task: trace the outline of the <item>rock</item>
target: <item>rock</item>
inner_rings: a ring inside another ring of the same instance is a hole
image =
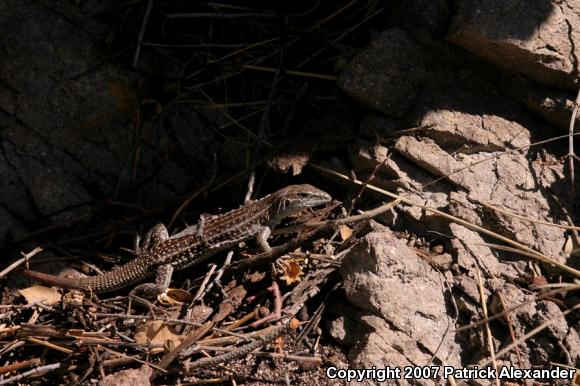
[[[575,93],[564,90],[560,90],[537,82],[521,76],[504,76],[500,84],[501,91],[511,97],[530,111],[534,112],[537,116],[546,121],[551,125],[563,131],[568,132],[570,121],[574,106]],[[580,123],[580,116],[576,116],[576,128]]]
[[[401,129],[412,127],[420,128],[411,135],[403,135],[395,140],[394,148],[399,155],[437,177],[441,177],[459,188],[459,192],[452,192],[443,184],[432,185],[421,193],[417,193],[417,185],[423,186],[432,179],[421,176],[416,180],[417,173],[394,155],[380,168],[395,179],[379,175],[377,182],[407,195],[420,203],[431,199],[432,191],[449,195],[467,193],[462,200],[464,207],[458,201],[449,206],[450,212],[476,224],[493,224],[492,230],[538,250],[564,263],[567,258],[561,254],[565,239],[563,230],[525,221],[493,210],[489,205],[532,219],[557,223],[563,215],[552,213],[548,198],[550,193],[542,191],[537,182],[545,180],[541,185],[551,188],[561,173],[562,165],[551,170],[536,168],[536,163],[528,161],[529,152],[504,154],[504,148],[516,148],[529,145],[532,130],[546,130],[541,124],[535,123],[511,101],[497,93],[491,85],[465,69],[458,72],[450,63],[444,63],[427,50],[421,51],[416,43],[400,30],[394,29],[385,32],[354,60],[342,76],[340,84],[345,91],[360,103],[389,117],[381,120],[376,118],[366,123],[366,131],[382,132],[388,137],[396,133],[393,122],[404,124]],[[352,145],[350,151],[351,161],[362,170],[370,170],[386,158],[386,145]],[[408,208],[405,213],[416,225],[419,219],[424,220],[421,208]],[[394,54],[401,55],[415,71],[403,71],[401,62],[394,59]],[[430,223],[439,231],[446,232],[446,222],[439,219]],[[421,91],[399,95],[411,85],[420,85]],[[440,209],[447,206],[446,199],[436,198]]]
[[[580,322],[577,322],[575,325],[571,326],[566,337],[564,341],[564,346],[569,352],[569,362],[564,364],[571,366],[576,366],[580,361]]]
[[[577,89],[578,58],[580,54],[580,47],[574,43],[580,41],[580,16],[576,10],[580,3],[576,0],[562,3],[546,0],[522,3],[516,0],[487,0],[475,2],[462,0],[455,3],[456,7],[451,26],[447,39],[477,56],[508,72],[522,74],[544,83],[572,90]]]
[[[337,317],[326,320],[326,325],[328,329],[328,333],[342,345],[342,346],[351,347],[358,343],[364,335],[364,334],[369,332],[369,328],[365,325],[345,314]]]
[[[155,127],[139,124],[132,121],[138,114],[145,114],[136,85],[137,75],[115,60],[105,51],[113,26],[109,23],[101,24],[73,5],[63,3],[63,12],[53,12],[42,4],[5,1],[0,3],[0,33],[3,37],[3,58],[0,62],[0,144],[0,200],[12,219],[19,219],[10,229],[27,228],[32,231],[75,220],[90,213],[91,205],[107,198],[130,201],[137,206],[152,207],[190,191],[193,180],[203,184],[200,172],[207,169],[198,164],[203,153],[198,151],[201,133],[211,132],[198,122],[175,119],[177,139],[161,124]],[[187,135],[199,142],[192,149],[190,140],[182,147],[196,154],[191,170],[183,170],[187,163],[175,151]],[[139,193],[129,197],[120,196],[124,188],[137,182]],[[164,117],[175,117],[179,115],[167,107]],[[188,134],[183,136],[179,129],[186,126]]]
[[[123,370],[110,374],[102,381],[101,385],[106,386],[142,386],[150,385],[149,377],[150,377],[152,373],[152,369],[148,366],[145,365],[137,369],[131,369]]]
[[[373,41],[370,46],[359,54],[340,75],[338,85],[354,99],[361,104],[371,110],[378,111],[394,118],[403,118],[412,107],[421,90],[421,85],[425,83],[430,76],[429,65],[425,60],[426,58],[419,45],[414,42],[405,32],[397,29],[392,29],[381,34],[380,38]],[[414,66],[412,72],[408,71],[410,65]]]
[[[449,21],[449,4],[443,0],[407,0],[403,1],[393,1],[391,5],[392,9],[390,11],[392,20],[396,20],[395,25],[399,25],[415,38],[421,41],[432,42],[445,36]]]
[[[367,177],[375,170],[375,183],[392,190],[419,205],[405,207],[393,227],[452,234],[451,249],[456,262],[449,273],[462,324],[481,320],[481,309],[476,270],[480,270],[491,313],[503,311],[499,301],[500,293],[507,309],[526,304],[510,312],[516,336],[520,337],[544,322],[551,321],[551,326],[523,344],[521,366],[525,368],[557,359],[564,363],[573,363],[578,350],[574,348],[578,334],[568,327],[560,309],[554,302],[536,300],[537,295],[512,284],[530,273],[530,258],[480,245],[496,241],[424,211],[422,205],[437,208],[535,249],[565,264],[569,257],[563,252],[566,231],[539,222],[565,223],[566,212],[575,213],[558,147],[545,146],[540,152],[530,145],[538,138],[560,135],[535,117],[539,116],[559,128],[566,128],[577,86],[577,65],[580,18],[573,4],[542,0],[533,4],[494,0],[448,3],[453,21],[446,42],[436,41],[437,27],[446,14],[438,11],[440,2],[435,2],[421,15],[422,0],[395,1],[395,11],[405,9],[417,17],[406,15],[397,26],[380,34],[375,41],[355,57],[339,79],[339,86],[355,101],[372,112],[361,124],[361,134],[366,140],[349,145],[349,156],[357,176]],[[348,252],[341,269],[348,301],[369,314],[357,314],[356,319],[374,330],[354,344],[349,340],[351,367],[362,367],[390,365],[401,366],[408,362],[425,359],[413,349],[422,336],[423,321],[415,314],[428,315],[444,324],[446,310],[436,306],[445,303],[429,278],[433,274],[417,263],[415,254],[394,241],[389,231],[377,231],[367,235]],[[473,363],[488,357],[486,337],[478,330],[469,330],[454,337],[470,349],[451,357],[458,363]],[[496,350],[510,341],[503,319],[490,324]],[[335,328],[345,342],[346,320],[337,318]],[[518,363],[514,353],[499,360],[500,364]],[[413,32],[413,21],[426,27],[424,31]],[[457,47],[467,50],[487,63],[460,51]],[[547,273],[562,273],[544,264]],[[424,304],[424,299],[432,300],[431,309]],[[436,335],[440,330],[431,326]]]
[[[480,314],[479,312],[481,303],[478,286],[474,279],[466,275],[462,275],[455,278],[456,288],[462,292],[457,295],[456,302],[460,314],[467,316],[467,320],[470,322],[475,322]],[[487,291],[483,291],[488,295]]]
[[[519,154],[506,154],[502,152],[496,158],[484,153],[450,155],[431,139],[419,139],[408,136],[402,136],[395,145],[395,149],[402,155],[438,176],[443,176],[451,182],[469,192],[467,199],[478,207],[486,216],[479,215],[480,219],[476,223],[494,224],[492,230],[538,250],[561,262],[566,262],[566,257],[561,254],[565,241],[565,233],[560,229],[536,223],[532,223],[493,209],[492,206],[500,207],[504,211],[535,220],[550,222],[558,222],[552,216],[549,201],[543,191],[536,185],[537,177],[524,156]],[[458,205],[457,201],[451,209],[450,214],[463,215],[462,211],[455,213],[454,210]]]
[[[506,283],[502,288],[497,290],[496,294],[492,297],[489,309],[490,314],[502,312],[504,308],[510,310],[510,322],[516,337],[521,337],[532,329],[544,323],[549,322],[548,326],[542,332],[527,340],[525,344],[519,346],[521,357],[524,362],[522,368],[540,365],[547,360],[558,362],[564,360],[562,350],[555,342],[563,341],[568,331],[568,327],[564,316],[557,305],[553,302],[544,300],[536,300],[537,295],[525,292],[520,288],[510,283]],[[519,359],[514,351],[503,358],[514,362]],[[502,326],[506,324],[505,319],[501,319]],[[500,295],[504,304],[499,299]]]
[[[450,224],[451,233],[457,238],[451,240],[452,246],[456,252],[457,256],[457,263],[460,268],[467,272],[474,272],[475,269],[481,269],[486,277],[499,277],[510,278],[517,277],[519,273],[518,269],[521,270],[525,269],[525,262],[521,261],[519,264],[513,262],[505,263],[499,261],[497,257],[490,248],[482,245],[485,242],[479,234],[460,225],[456,224]]]
[[[420,189],[422,183],[426,183],[429,176],[416,168],[416,167],[388,149],[387,147],[366,141],[357,141],[348,146],[349,159],[353,165],[354,169],[360,174],[359,178],[364,178],[371,175],[374,171],[375,178],[372,183],[380,187],[392,189],[403,188],[406,190]]]
[[[444,353],[446,364],[459,364],[458,348],[454,342],[454,333],[448,329],[453,320],[447,315],[445,289],[441,284],[442,277],[408,247],[404,241],[397,239],[388,229],[370,233],[353,246],[344,259],[340,271],[343,278],[346,296],[349,302],[369,314],[365,316],[360,316],[360,320],[374,330],[352,348],[349,354],[351,366],[360,367],[402,366],[414,363],[427,363],[433,352]],[[430,380],[419,384],[433,384]],[[442,346],[438,349],[443,338]]]

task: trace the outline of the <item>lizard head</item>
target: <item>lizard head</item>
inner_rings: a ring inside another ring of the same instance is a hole
[[[274,217],[281,219],[291,216],[301,211],[306,208],[313,207],[325,204],[331,201],[331,196],[327,193],[311,185],[305,184],[301,185],[292,185],[282,189],[274,193],[274,201],[272,207],[276,212]]]

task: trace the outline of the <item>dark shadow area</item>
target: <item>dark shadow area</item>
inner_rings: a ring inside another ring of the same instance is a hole
[[[208,184],[214,186],[235,176],[239,185],[247,171],[277,153],[328,154],[352,140],[356,125],[336,91],[334,79],[356,52],[374,38],[375,31],[398,25],[412,32],[418,24],[446,26],[462,6],[463,2],[343,2],[333,5],[302,1],[281,5],[252,1],[233,4],[208,4],[184,2],[92,3],[21,3],[8,1],[2,3],[2,51],[5,56],[2,66],[2,184],[2,237],[19,240],[30,232],[95,214],[93,210],[111,199],[156,207]],[[488,5],[509,15],[509,27],[495,32],[505,37],[525,38],[551,14],[551,2],[543,1],[532,8],[513,2],[492,1]],[[507,119],[519,119],[517,112],[495,111],[503,106],[481,108],[477,98],[495,98],[483,91],[470,103],[455,97],[453,78],[439,86],[450,92],[423,96],[434,99],[432,108],[445,108],[476,113],[504,114]],[[532,12],[537,25],[514,22],[520,12]],[[428,87],[413,80],[410,87],[414,92]],[[320,116],[327,116],[328,127],[319,125]],[[474,12],[471,17],[485,17],[486,12]]]
[[[356,170],[353,153],[367,148],[369,143],[392,148],[403,130],[416,130],[409,137],[424,136],[449,154],[469,156],[478,152],[498,152],[559,135],[551,123],[567,121],[560,116],[551,119],[506,90],[514,79],[526,78],[540,95],[546,83],[565,107],[570,74],[558,68],[539,78],[535,73],[552,64],[550,52],[562,52],[548,44],[538,57],[528,57],[511,42],[530,40],[545,22],[561,11],[554,1],[536,0],[533,7],[522,1],[399,0],[369,1],[358,0],[273,2],[269,1],[202,2],[159,0],[127,1],[0,1],[0,251],[3,268],[38,245],[46,250],[35,265],[53,264],[56,256],[83,262],[80,269],[109,268],[131,260],[134,237],[162,221],[172,234],[198,222],[203,235],[205,213],[220,214],[242,205],[247,194],[255,200],[290,184],[311,183],[346,203],[347,210],[368,209],[385,198],[373,192],[356,197],[358,187],[327,178],[308,167],[309,163],[329,165],[353,178],[373,177],[387,189],[412,191],[438,177],[398,149],[382,164]],[[56,330],[34,330],[73,346],[73,338],[84,362],[63,362],[64,381],[74,385],[90,374],[136,363],[98,354],[96,347],[115,334],[130,330],[137,322],[126,313],[126,303],[116,299],[99,304],[89,294],[81,310],[73,311],[64,303],[50,306],[62,313],[64,325],[102,332],[90,344]],[[244,307],[244,314],[229,315],[218,322],[261,316],[274,290],[267,286],[285,274],[283,291],[308,281],[295,263],[280,264],[270,255],[258,273],[241,269],[213,288],[207,302],[221,311],[236,301],[229,296],[243,282],[257,293]],[[323,365],[348,362],[340,349],[324,346],[325,359],[312,358],[316,349],[305,343],[295,365],[286,365],[285,357],[230,361],[242,381],[282,384],[284,375],[291,374],[293,384],[325,384]],[[323,261],[335,270],[338,264],[327,257],[345,251],[361,229],[342,227],[322,243],[304,230],[297,236],[273,235],[274,245],[296,239],[292,249],[282,255],[300,262]],[[294,316],[302,322],[315,319],[311,329],[317,333],[330,285],[313,274],[308,278],[324,289],[316,298],[314,289],[303,289],[304,311]],[[564,178],[547,187],[533,174],[556,220],[565,220],[562,207],[574,218],[576,202],[564,196],[568,185]],[[131,339],[115,337],[123,351],[149,360],[150,348],[172,353],[174,342],[140,347]],[[184,293],[202,284],[206,265],[174,275]],[[529,168],[548,152],[562,158],[566,151],[562,142],[525,150]],[[446,181],[424,188],[435,199],[462,189],[461,181]],[[14,289],[30,284],[18,273],[2,278],[7,303],[16,298]],[[182,318],[181,313],[144,307],[142,311],[164,320]],[[440,226],[440,218],[407,222],[423,231]],[[463,121],[437,122],[436,112],[459,115]],[[268,341],[282,353],[293,338]],[[26,347],[16,358],[24,361],[40,346]],[[211,315],[207,305],[195,304],[194,314]],[[18,320],[37,320],[28,305]],[[97,313],[112,326],[111,332],[93,320]],[[216,376],[221,367],[199,373],[200,377]],[[199,326],[198,321],[178,325],[181,331]],[[172,374],[156,381],[177,382],[179,376]],[[378,123],[372,127],[364,125],[370,114]],[[407,184],[400,175],[412,176],[417,185]],[[561,26],[572,42],[572,26]],[[232,244],[237,252],[248,246],[237,241]],[[261,337],[236,341],[236,348]],[[103,309],[125,314],[123,318],[106,314]],[[533,193],[522,181],[521,194]],[[60,349],[58,361],[72,353]],[[256,242],[249,241],[250,252],[257,252]],[[225,251],[213,263],[225,262]],[[227,352],[210,349],[211,356]],[[328,217],[344,215],[328,210]],[[496,217],[482,217],[491,225]],[[182,370],[180,357],[173,364]],[[69,320],[84,322],[80,327]]]

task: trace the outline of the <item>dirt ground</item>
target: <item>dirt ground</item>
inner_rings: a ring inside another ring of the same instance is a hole
[[[0,385],[82,384],[125,385],[161,384],[288,385],[382,384],[415,385],[453,384],[580,385],[580,358],[578,198],[576,135],[580,63],[580,1],[456,0],[293,2],[238,1],[234,2],[40,0],[27,2],[4,0],[0,8]],[[71,278],[113,270],[138,256],[138,242],[154,224],[164,223],[172,236],[193,225],[188,234],[202,234],[205,221],[292,184],[310,184],[332,195],[333,201],[283,220],[270,237],[271,252],[260,251],[253,239],[217,254],[203,263],[174,273],[168,293],[146,303],[133,303],[130,287],[104,294],[54,288],[23,276],[24,268]]]

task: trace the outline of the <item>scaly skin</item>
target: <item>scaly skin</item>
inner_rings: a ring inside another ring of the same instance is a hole
[[[91,291],[97,293],[111,292],[134,284],[151,275],[156,275],[156,282],[143,284],[134,289],[142,292],[144,296],[149,297],[165,291],[170,281],[173,269],[180,270],[199,263],[223,250],[230,248],[245,240],[256,239],[263,250],[270,250],[267,240],[272,228],[279,224],[282,220],[299,212],[306,208],[322,205],[330,201],[331,197],[325,192],[310,185],[291,185],[259,200],[247,203],[239,208],[224,214],[202,219],[199,224],[168,238],[165,227],[157,227],[153,229],[157,234],[152,236],[157,239],[150,248],[139,254],[135,259],[116,269],[97,276],[78,278],[68,278],[27,270],[23,271],[26,276],[49,285],[65,288]]]

